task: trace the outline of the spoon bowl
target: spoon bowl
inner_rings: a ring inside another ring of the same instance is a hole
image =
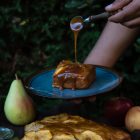
[[[84,21],[82,17],[80,16],[76,16],[72,18],[70,22],[70,26],[71,30],[76,31],[80,31],[83,27],[83,23]]]

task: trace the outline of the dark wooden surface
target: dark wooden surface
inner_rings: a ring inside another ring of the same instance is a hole
[[[42,118],[46,116],[55,115],[61,113],[67,113],[75,115],[79,115],[83,117],[92,119],[92,120],[104,123],[111,125],[111,123],[107,120],[101,117],[97,119],[98,118],[91,118],[90,113],[89,115],[89,111],[93,111],[95,110],[91,110],[94,108],[91,103],[88,107],[87,105],[87,107],[84,105],[79,104],[79,105],[71,103],[69,103],[65,102],[65,103],[55,107],[49,110],[42,112],[37,112],[36,120],[42,119]],[[20,139],[23,137],[24,133],[24,126],[17,126],[10,123],[9,123],[4,114],[2,110],[0,113],[0,126],[6,127],[10,128],[14,130],[14,135],[15,133],[14,137],[18,137]],[[135,131],[130,134],[132,138],[132,140],[140,140],[140,130],[137,130]]]
[[[14,132],[14,137],[16,137],[21,138],[24,134],[24,126],[17,126],[10,123],[9,122],[6,118],[3,112],[2,111],[0,118],[0,127],[6,127],[12,129]]]
[[[59,105],[60,106],[55,106],[52,108],[48,110],[44,109],[41,110],[43,111],[37,111],[36,121],[37,120],[42,119],[42,118],[47,116],[56,115],[62,113],[68,113],[74,115],[79,115],[85,117],[89,117],[89,113],[87,111],[85,107],[85,105],[81,104],[75,104],[71,102],[65,102]],[[5,127],[12,128],[10,129],[14,130],[14,135],[15,133],[14,137],[22,138],[24,134],[24,126],[17,126],[12,124],[7,120],[3,111],[3,106],[1,106],[0,117],[0,126]]]

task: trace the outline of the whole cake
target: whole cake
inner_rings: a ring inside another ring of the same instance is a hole
[[[53,87],[57,87],[61,89],[65,88],[76,89],[81,89],[88,88],[94,80],[95,80],[96,76],[95,66],[90,64],[87,64],[75,63],[71,61],[68,60],[64,60],[60,62],[55,71],[53,75]]]
[[[54,116],[46,117],[43,119],[39,121],[34,122],[25,126],[25,133],[23,138],[21,139],[24,140],[131,140],[130,135],[124,131],[117,128],[112,127],[105,124],[101,124],[90,120],[88,120],[79,116],[74,116],[66,114],[62,114]]]

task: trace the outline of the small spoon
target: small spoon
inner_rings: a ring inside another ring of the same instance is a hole
[[[107,12],[103,12],[103,13],[96,15],[89,16],[88,18],[84,19],[82,19],[84,18],[80,16],[76,16],[71,19],[70,24],[71,29],[77,31],[81,30],[83,28],[83,24],[92,22],[93,21],[99,20],[102,19],[107,19],[111,14]]]

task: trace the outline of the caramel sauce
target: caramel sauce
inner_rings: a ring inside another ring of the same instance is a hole
[[[82,69],[80,64],[76,63],[69,62],[69,65],[66,61],[62,61],[61,63],[62,67],[62,71],[61,69],[60,72],[59,72],[55,75],[53,76],[57,76],[57,77],[59,81],[59,84],[61,91],[63,88],[64,83],[68,80],[68,81],[72,81],[73,85],[73,89],[72,87],[73,91],[76,87],[76,80],[79,74],[82,73]]]
[[[79,72],[80,74],[82,69],[80,64],[78,63],[77,58],[77,41],[78,35],[80,31],[83,27],[83,21],[82,17],[78,16],[76,17],[75,17],[71,20],[70,25],[70,27],[74,34],[74,49],[75,59],[75,63],[73,63],[70,61],[63,61],[61,62],[62,68],[55,76],[54,74],[54,78],[56,75],[58,80],[60,90],[62,90],[64,86],[63,86],[67,81],[71,81],[72,85],[73,83],[72,87],[73,91],[76,87],[76,82]]]
[[[76,17],[75,17],[71,20],[70,25],[70,27],[74,34],[74,45],[75,59],[76,64],[77,62],[77,40],[79,32],[83,27],[83,21],[82,17],[78,16]]]

